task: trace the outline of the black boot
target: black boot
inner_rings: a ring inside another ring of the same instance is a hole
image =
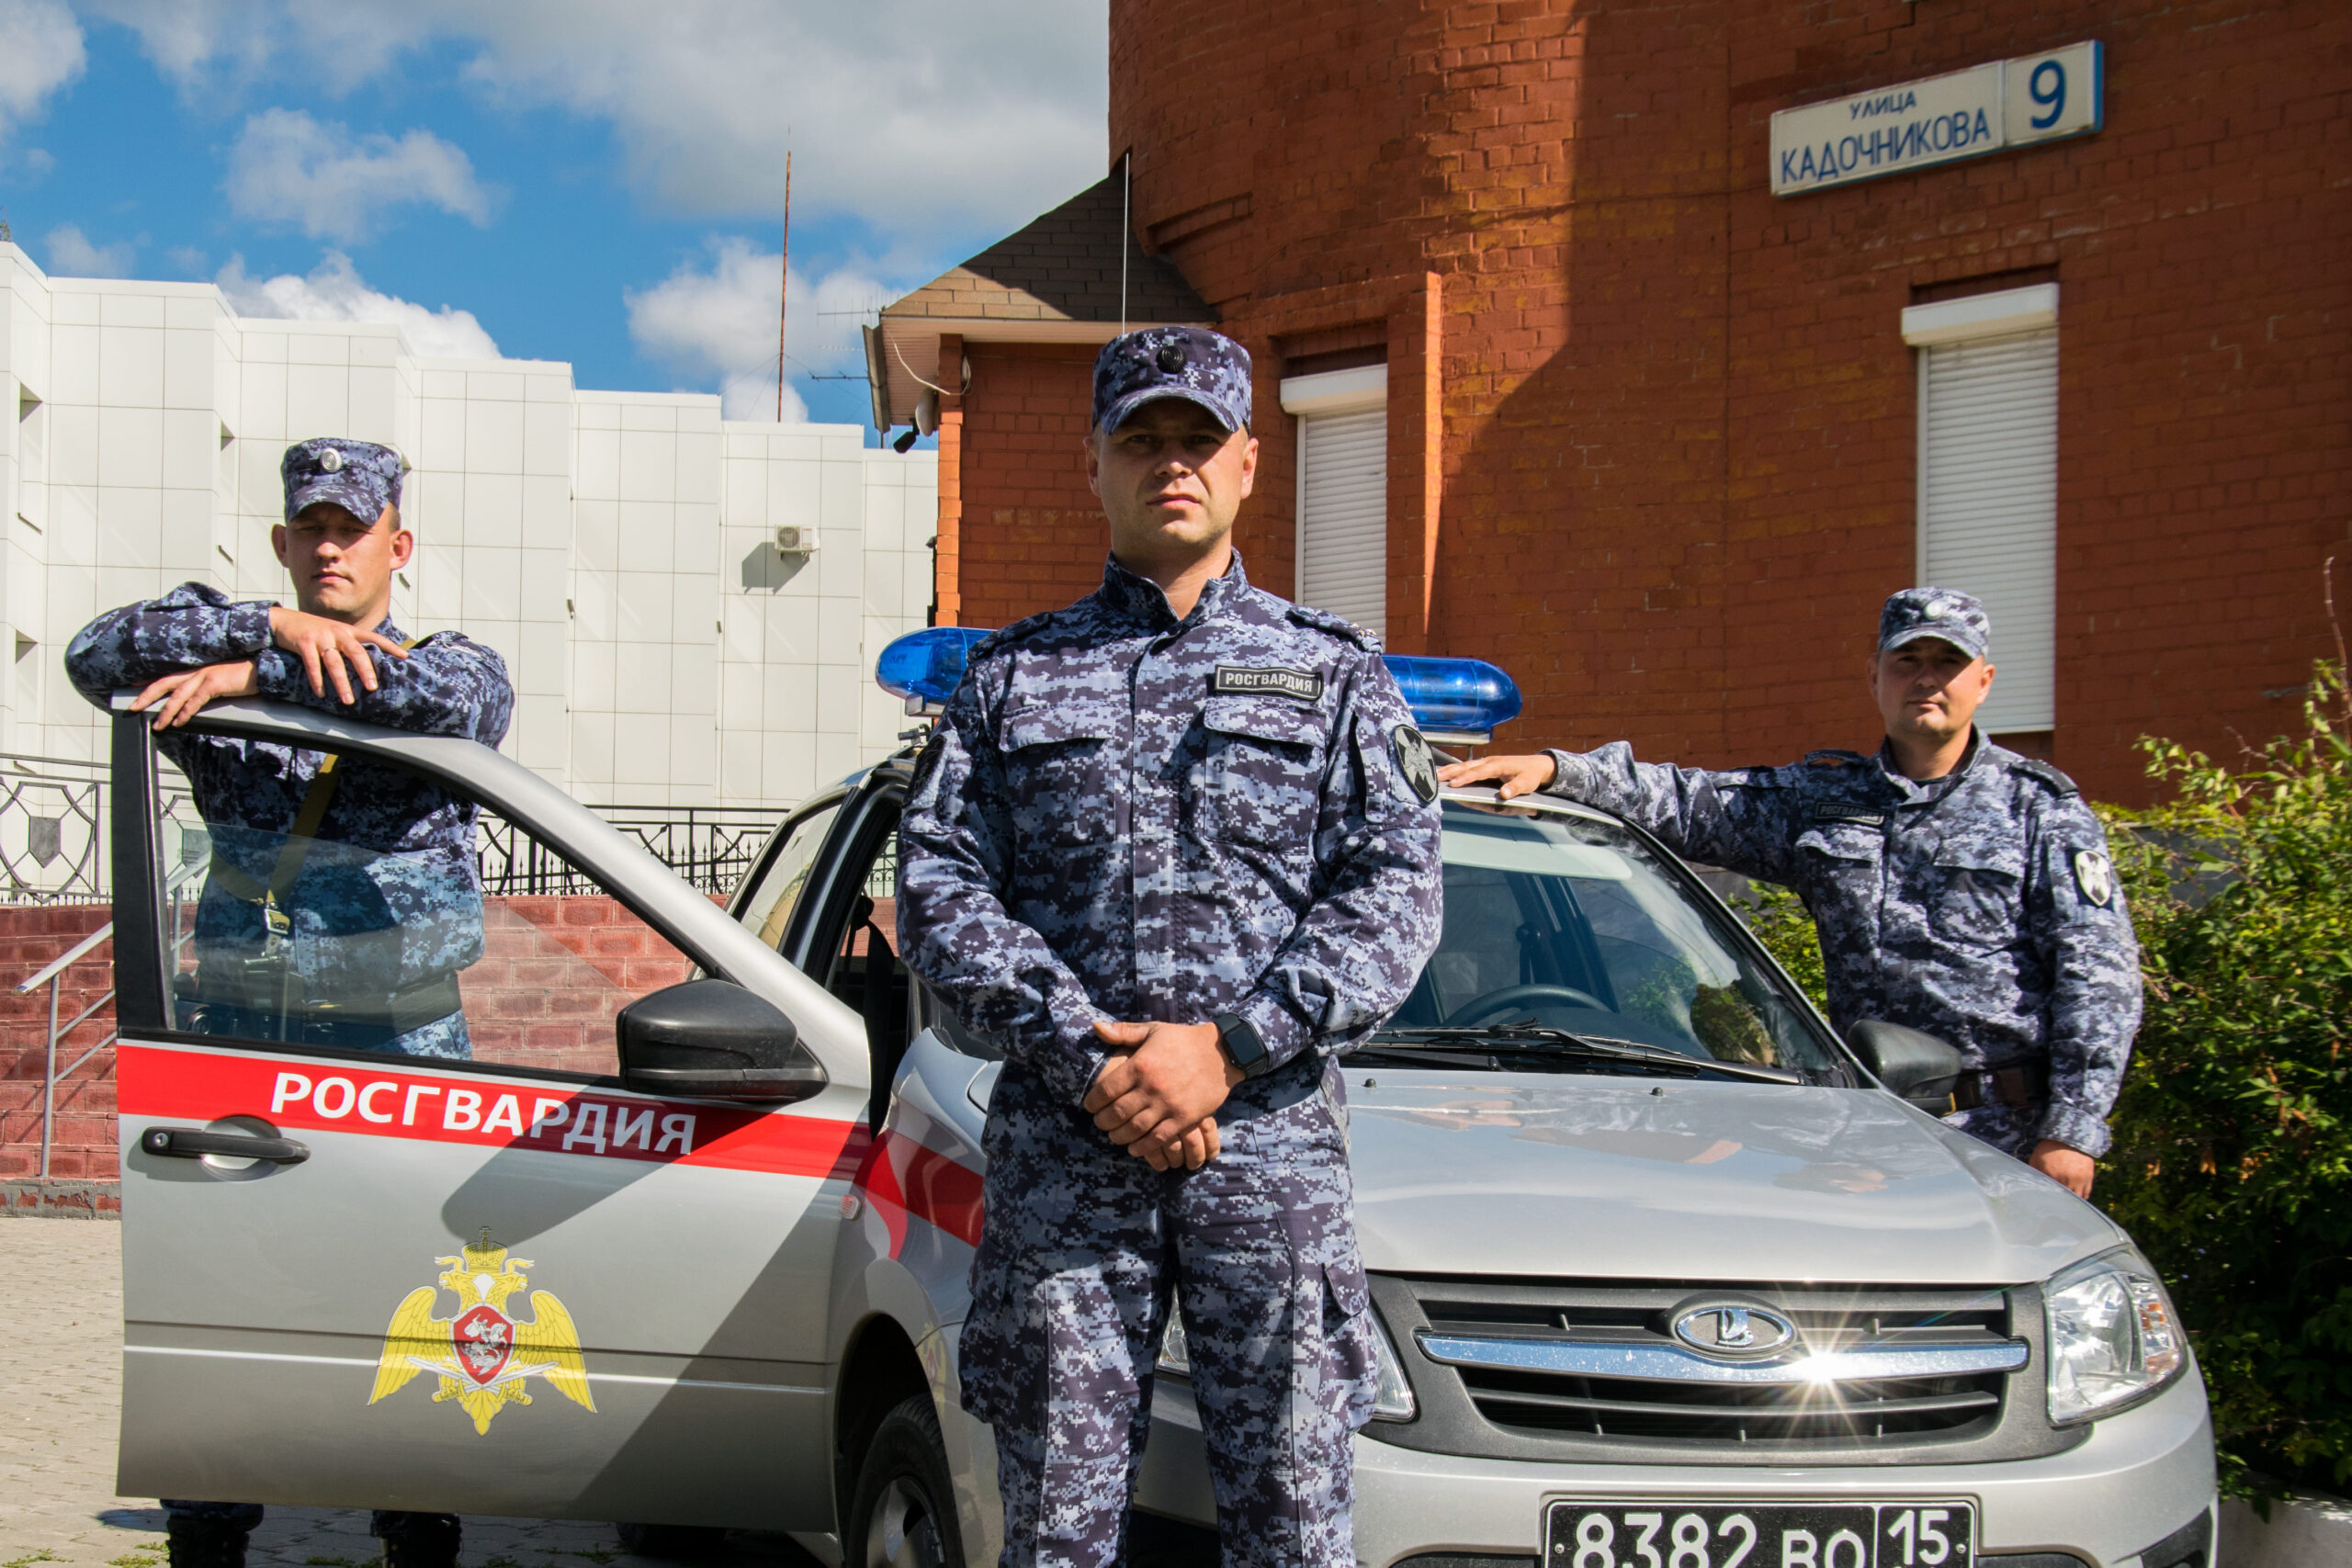
[[[382,1568],[456,1568],[461,1536],[460,1521],[454,1515],[379,1511],[374,1517],[372,1530],[382,1540]]]
[[[209,1520],[195,1520],[172,1517],[167,1522],[167,1552],[170,1568],[243,1568],[248,1531]]]

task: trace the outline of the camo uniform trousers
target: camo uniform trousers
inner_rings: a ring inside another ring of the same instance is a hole
[[[986,1137],[988,1226],[974,1269],[975,1299],[959,1355],[965,1407],[994,1424],[1005,1517],[1004,1568],[1103,1568],[1125,1560],[1124,1533],[1148,1424],[1154,1371],[1172,1297],[1182,1312],[1227,1568],[1338,1568],[1353,1563],[1351,1436],[1371,1416],[1376,1365],[1363,1268],[1353,1236],[1351,1187],[1337,1075],[1312,1060],[1240,1087],[1217,1114],[1224,1152],[1196,1173],[1159,1173],[1114,1145],[1038,1077],[1009,1066],[993,1097]]]

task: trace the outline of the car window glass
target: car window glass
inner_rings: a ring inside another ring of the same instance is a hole
[[[690,976],[693,960],[549,845],[438,782],[375,758],[334,757],[334,785],[322,807],[315,807],[311,751],[206,738],[220,754],[191,757],[200,827],[183,803],[158,816],[175,1029],[267,1047],[334,1046],[605,1076],[617,1070],[613,1017],[632,999]]]
[[[884,983],[904,996],[907,972],[898,955],[896,917],[899,862],[897,830],[892,825],[863,864],[837,935],[824,949],[822,979],[830,990],[852,1006],[864,1008],[867,1000],[866,976],[878,972]],[[896,1016],[904,1019],[903,1000],[895,1010]]]
[[[1469,1027],[1526,1021],[1587,1034],[1629,1040],[1715,1059],[1813,1069],[1831,1060],[1803,1012],[1735,942],[1724,917],[1700,904],[1658,859],[1628,831],[1613,824],[1527,808],[1499,809],[1456,802],[1446,807],[1442,838],[1446,917],[1440,944],[1394,1025]]]
[[[739,908],[737,919],[767,946],[779,949],[793,913],[808,884],[818,852],[841,807],[838,802],[804,816],[789,829],[785,840],[760,872],[758,881]]]

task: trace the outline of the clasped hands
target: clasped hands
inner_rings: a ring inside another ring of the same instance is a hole
[[[353,681],[371,693],[379,688],[377,669],[367,650],[372,647],[404,660],[408,651],[389,637],[325,617],[274,605],[269,613],[273,642],[303,661],[313,694],[323,695],[331,681],[341,703],[356,702]],[[159,730],[186,724],[215,698],[246,696],[257,694],[255,661],[249,659],[206,665],[164,675],[148,684],[130,705],[134,712],[155,708],[154,728]]]
[[[1216,1025],[1098,1021],[1093,1027],[1099,1038],[1115,1053],[1097,1076],[1082,1104],[1114,1144],[1146,1160],[1156,1170],[1197,1169],[1217,1155],[1220,1145],[1213,1114],[1245,1076],[1224,1054]]]

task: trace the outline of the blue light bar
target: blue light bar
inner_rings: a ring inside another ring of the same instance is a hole
[[[1483,660],[1390,655],[1384,657],[1419,727],[1431,739],[1484,743],[1497,727],[1521,713],[1521,695],[1507,672]],[[877,660],[876,680],[881,688],[919,706],[943,706],[963,678],[971,649],[990,632],[975,627],[932,627],[902,636],[887,646]]]
[[[1419,726],[1429,739],[1486,743],[1496,727],[1518,716],[1523,706],[1521,694],[1510,676],[1497,666],[1476,659],[1385,655],[1385,660]]]
[[[888,645],[877,660],[876,681],[883,689],[913,704],[933,706],[944,705],[963,678],[971,648],[991,633],[986,628],[945,626],[932,627],[902,636]]]

